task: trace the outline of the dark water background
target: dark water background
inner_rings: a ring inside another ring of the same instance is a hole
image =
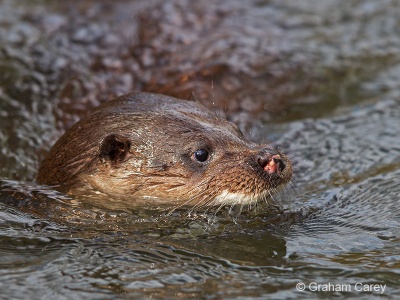
[[[298,1],[11,1],[0,0],[0,180],[0,299],[131,299],[152,298],[251,299],[281,299],[347,297],[395,299],[400,292],[400,4],[396,1],[303,0]],[[100,102],[132,90],[158,92],[184,98],[195,97],[216,111],[222,111],[254,140],[273,143],[288,153],[295,163],[295,177],[287,190],[276,197],[285,211],[273,214],[261,211],[232,216],[227,211],[217,215],[192,214],[189,218],[183,210],[170,215],[157,209],[106,210],[34,185],[34,179],[40,160],[61,133]],[[350,285],[350,292],[308,291],[312,283]],[[387,285],[384,291],[357,291],[355,283]],[[306,292],[296,290],[298,282],[306,283]]]

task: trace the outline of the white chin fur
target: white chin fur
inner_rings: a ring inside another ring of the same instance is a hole
[[[213,205],[217,205],[221,204],[226,205],[244,205],[253,204],[255,203],[265,195],[248,195],[241,193],[231,193],[226,190],[224,190],[221,194],[216,197],[213,203]]]

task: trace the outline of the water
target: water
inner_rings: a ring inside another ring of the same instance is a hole
[[[378,297],[395,298],[400,290],[400,208],[400,80],[399,4],[395,1],[305,1],[217,1],[196,3],[189,1],[150,2],[136,1],[97,2],[83,1],[56,4],[48,1],[21,1],[17,3],[2,0],[0,4],[0,179],[0,299],[123,299],[127,298],[276,299],[344,297],[367,299]],[[257,210],[236,215],[229,211],[187,214],[184,210],[169,214],[165,208],[125,208],[105,209],[36,185],[34,179],[40,159],[62,132],[98,103],[131,90],[155,91],[185,98],[194,97],[236,122],[250,138],[279,146],[293,159],[295,172],[292,184],[275,199],[281,204],[282,211]],[[306,291],[295,289],[304,282]]]

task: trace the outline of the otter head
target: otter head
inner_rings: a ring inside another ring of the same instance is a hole
[[[235,125],[218,117],[197,102],[185,101],[160,95],[142,93],[126,95],[105,103],[97,108],[86,118],[81,120],[63,135],[50,151],[40,168],[37,179],[40,183],[58,186],[72,194],[86,193],[92,191],[135,204],[143,201],[158,203],[167,202],[175,205],[202,206],[216,206],[240,204],[245,205],[268,199],[271,195],[290,181],[292,173],[291,163],[285,155],[264,145],[258,145],[246,141]]]

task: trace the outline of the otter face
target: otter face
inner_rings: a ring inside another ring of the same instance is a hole
[[[268,199],[274,193],[290,181],[292,173],[291,163],[286,156],[264,145],[257,145],[246,141],[236,126],[214,115],[196,102],[184,101],[165,96],[146,94],[131,94],[103,104],[87,118],[80,121],[57,142],[44,162],[39,172],[38,181],[49,184],[61,184],[67,186],[70,193],[93,190],[109,196],[134,203],[142,201],[199,207],[204,206],[245,205]],[[45,176],[45,171],[53,168],[59,169],[51,176]]]

